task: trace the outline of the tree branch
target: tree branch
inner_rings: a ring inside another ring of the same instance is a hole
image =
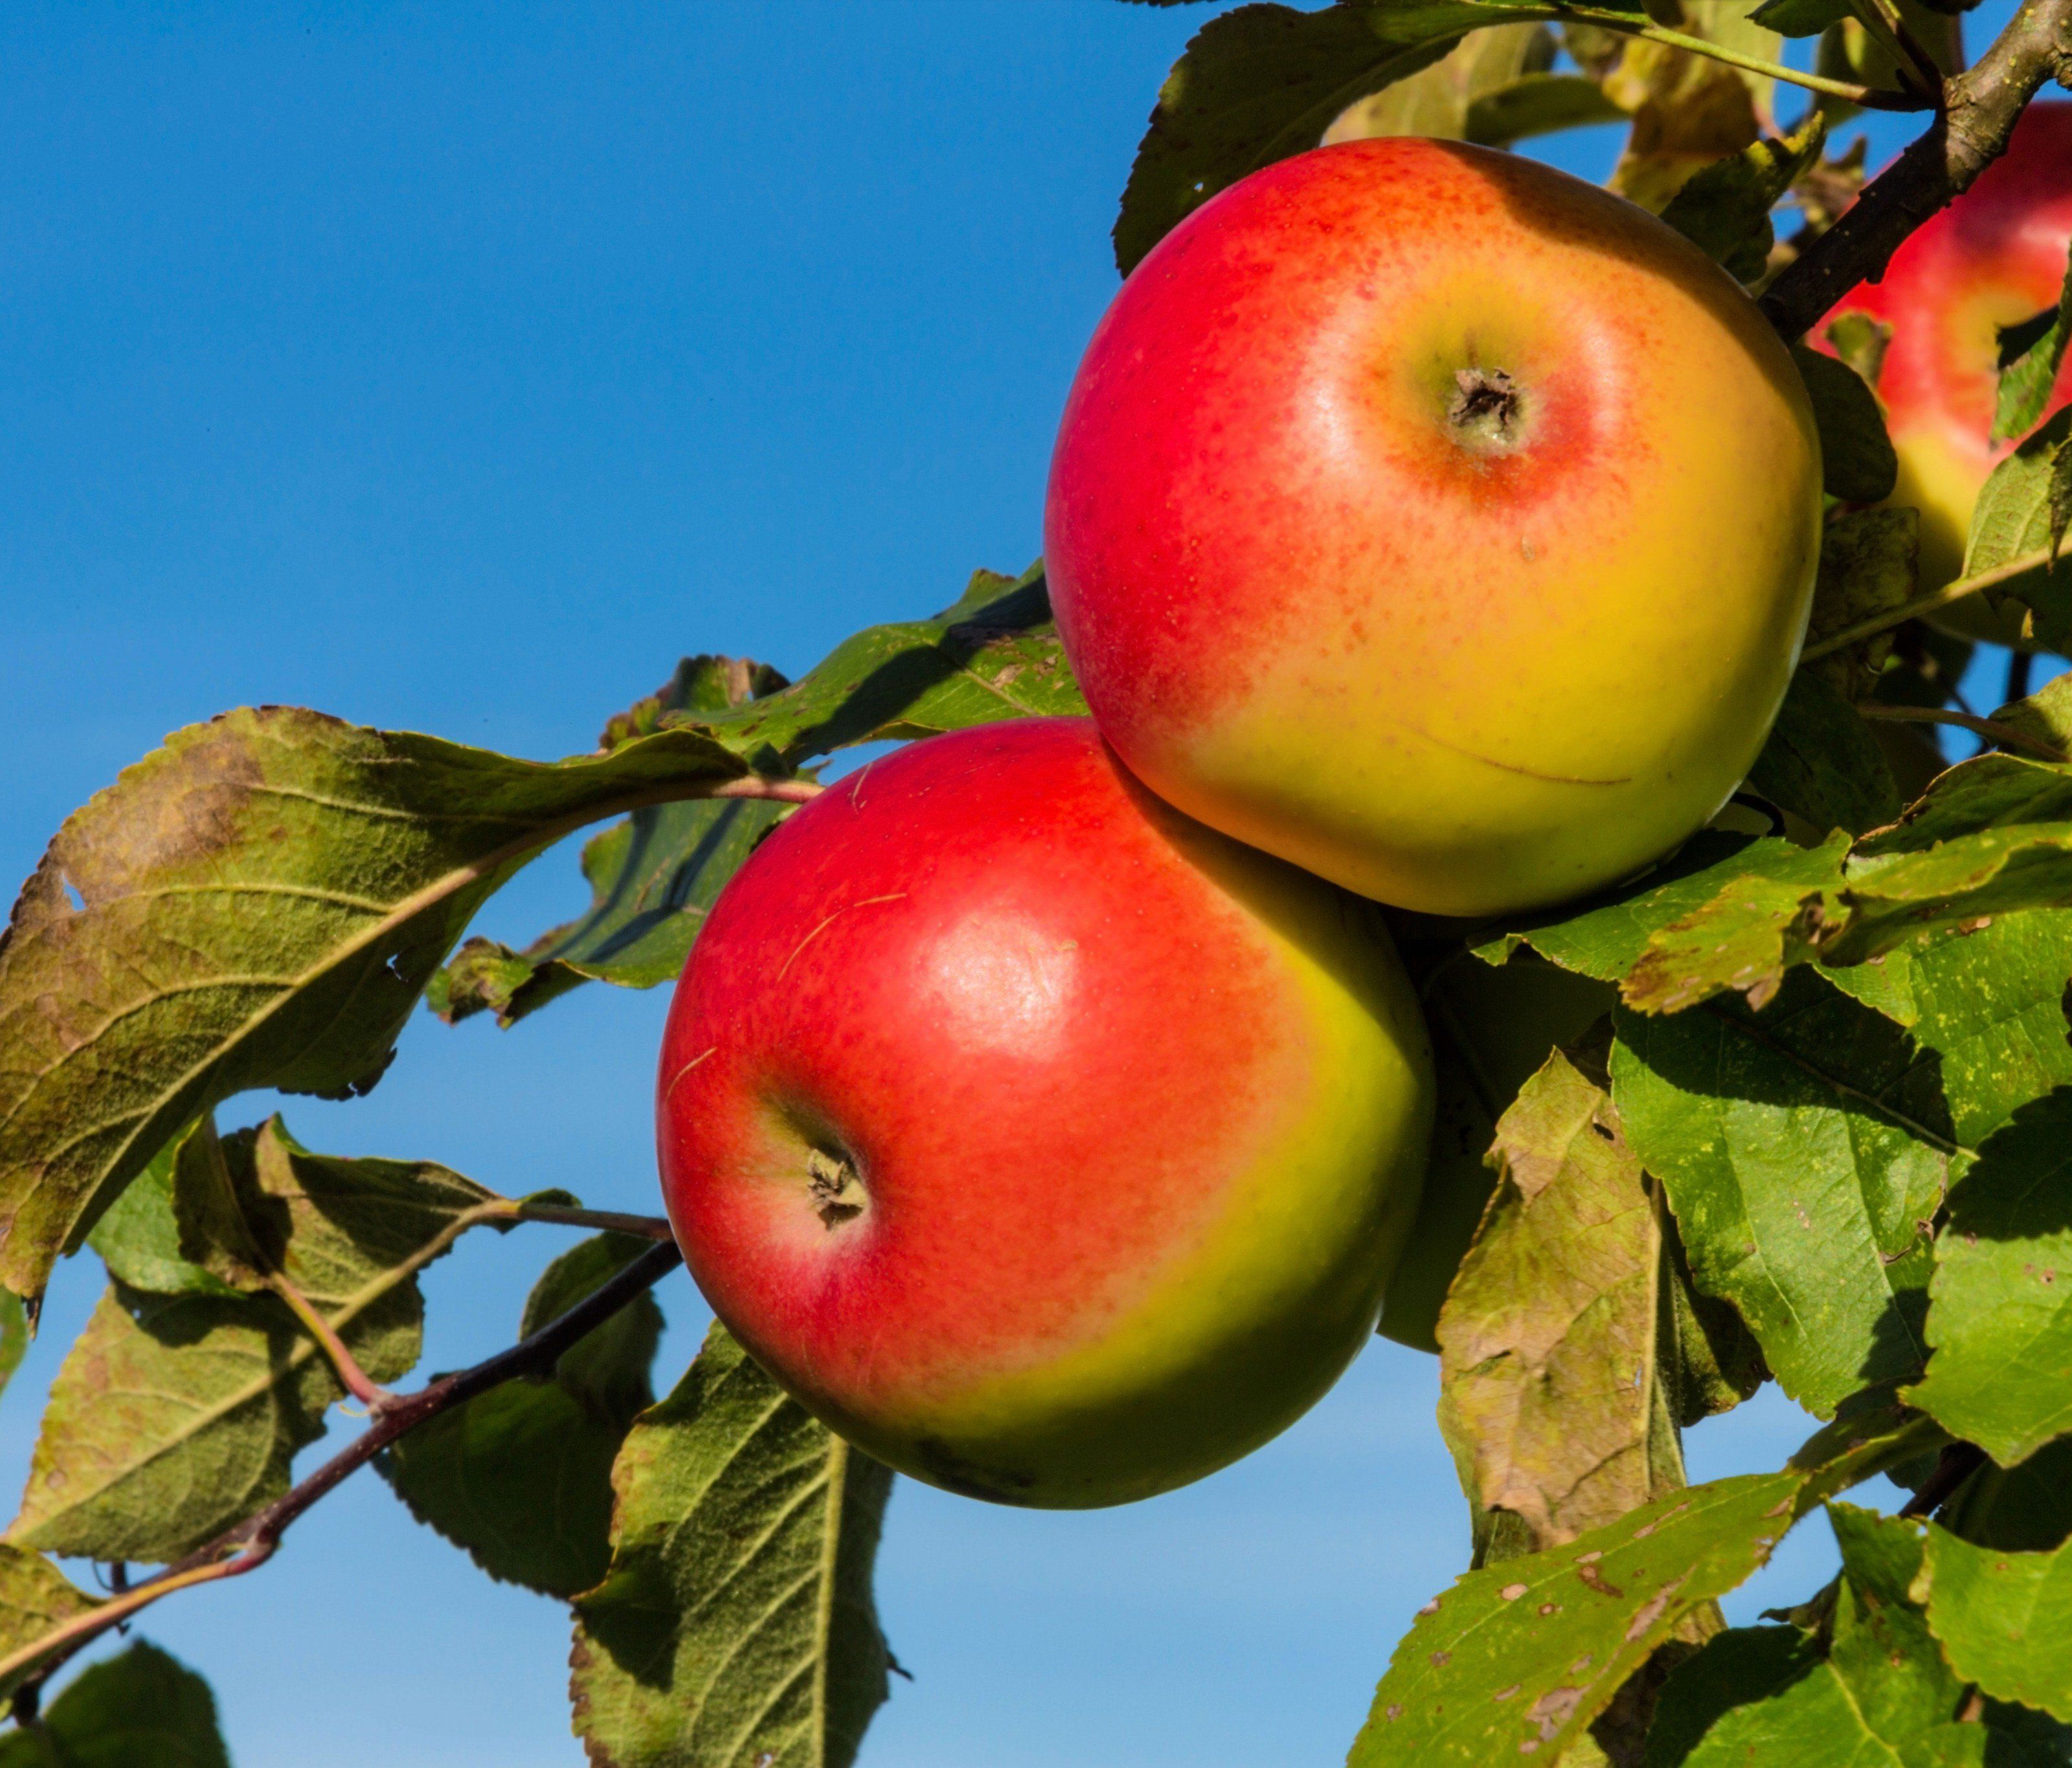
[[[1790,342],[1800,338],[1859,282],[1881,278],[1893,253],[1909,235],[1961,192],[2002,152],[2023,109],[2047,80],[2072,84],[2072,0],[2025,0],[2011,23],[1972,68],[1946,83],[1946,109],[1892,167],[1867,186],[1858,200],[1780,274],[1759,303],[1777,331]]]
[[[681,1255],[672,1242],[652,1246],[587,1297],[533,1334],[472,1367],[437,1379],[416,1393],[393,1398],[368,1429],[271,1504],[107,1603],[72,1619],[43,1638],[0,1659],[0,1682],[34,1664],[37,1672],[14,1696],[18,1710],[31,1710],[40,1687],[71,1657],[139,1610],[177,1590],[240,1575],[269,1560],[290,1525],[354,1472],[418,1425],[513,1378],[552,1368],[562,1353],[677,1266]]]

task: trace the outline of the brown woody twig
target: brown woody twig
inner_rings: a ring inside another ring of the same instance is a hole
[[[668,1242],[651,1247],[587,1297],[528,1338],[471,1368],[440,1378],[410,1396],[392,1396],[367,1430],[272,1503],[155,1575],[0,1660],[0,1681],[35,1665],[35,1673],[14,1695],[15,1711],[33,1712],[43,1685],[69,1658],[142,1608],[175,1591],[244,1574],[270,1560],[287,1527],[346,1478],[421,1424],[516,1377],[551,1368],[561,1355],[680,1263],[676,1246]]]
[[[1760,302],[1775,329],[1790,342],[1804,335],[1856,283],[1881,278],[1893,253],[1911,232],[1969,186],[2002,151],[2029,100],[2051,78],[2072,85],[2072,0],[2024,0],[2011,23],[1972,68],[1945,83],[1945,108],[1893,165],[1866,187],[1859,199],[1777,278]]]

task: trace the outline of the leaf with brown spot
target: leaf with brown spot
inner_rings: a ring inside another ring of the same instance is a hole
[[[1966,1768],[2031,1759],[2017,1748],[2003,1758],[1986,1723],[1957,1721],[1967,1691],[1930,1636],[1926,1618],[1910,1593],[1923,1562],[1921,1525],[1843,1503],[1827,1507],[1843,1561],[1840,1576],[1828,1597],[1807,1617],[1814,1625],[1741,1629],[1722,1635],[1672,1673],[1663,1691],[1648,1761],[1661,1768],[1741,1768],[1749,1762],[1888,1763],[1910,1768]]]
[[[1497,1128],[1498,1191],[1441,1314],[1441,1395],[1438,1417],[1477,1517],[1478,1564],[1568,1541],[1684,1483],[1672,1400],[1663,1384],[1666,1265],[1661,1221],[1646,1177],[1626,1145],[1609,1095],[1557,1051],[1521,1092]],[[1497,1542],[1490,1513],[1501,1511],[1523,1526]]]
[[[1826,925],[1825,890],[1840,885],[1850,838],[1839,833],[1821,848],[1805,852],[1797,865],[1734,878],[1702,907],[1655,931],[1621,985],[1622,1001],[1629,1009],[1647,1014],[1675,1014],[1721,992],[1737,990],[1757,1009],[1774,998],[1788,968],[1812,956]]]
[[[1731,994],[1681,1014],[1650,1017],[1621,1009],[1611,1063],[1614,1096],[1634,1150],[1665,1187],[1698,1286],[1738,1310],[1787,1393],[1822,1415],[1868,1384],[1913,1377],[1922,1366],[1930,1246],[1922,1224],[1934,1217],[1961,1152],[1954,1142],[1934,1059],[1889,1020],[1836,991],[1819,972],[1792,969],[1776,999],[1758,1014]]]
[[[535,764],[415,734],[364,729],[297,708],[239,710],[179,732],[66,821],[22,894],[0,952],[0,1283],[33,1300],[60,1253],[77,1247],[102,1211],[177,1130],[231,1094],[259,1087],[343,1096],[373,1085],[426,982],[482,902],[523,862],[575,827],[643,804],[705,795],[748,771],[736,752],[701,731],[663,730],[602,755]]]
[[[1947,1439],[1925,1420],[1892,1408],[1816,1435],[1781,1473],[1729,1478],[1665,1497],[1571,1544],[1463,1575],[1401,1641],[1348,1759],[1350,1768],[1478,1768],[1528,1755],[1555,1762],[1581,1737],[1687,1616],[1738,1585],[1766,1560],[1788,1527],[1827,1497]],[[1501,1592],[1516,1581],[1528,1585],[1528,1599],[1507,1601]],[[1577,1577],[1586,1554],[1597,1573],[1597,1588]],[[1515,1699],[1499,1703],[1486,1697],[1491,1688],[1516,1688]],[[1450,1654],[1443,1667],[1430,1662],[1439,1650]]]
[[[1419,982],[1437,1073],[1437,1106],[1424,1180],[1412,1232],[1388,1288],[1379,1328],[1383,1335],[1422,1350],[1437,1351],[1437,1323],[1445,1293],[1475,1236],[1496,1180],[1488,1162],[1498,1120],[1552,1049],[1573,1042],[1607,1012],[1617,997],[1611,987],[1523,953],[1498,966],[1486,964],[1454,947]],[[1405,944],[1406,960],[1416,963],[1420,952]]]
[[[395,1381],[417,1360],[424,1307],[415,1275],[473,1223],[502,1219],[501,1199],[437,1165],[322,1157],[296,1144],[278,1120],[219,1141],[206,1120],[178,1145],[170,1184],[138,1193],[161,1219],[130,1222],[119,1269],[169,1283],[170,1293],[154,1294],[118,1281],[105,1294],[55,1379],[11,1540],[25,1546],[104,1560],[169,1560],[187,1552],[285,1491],[294,1453],[322,1433],[324,1412],[344,1392],[317,1340],[269,1283],[281,1277],[323,1318],[374,1381]],[[171,1243],[179,1255],[135,1257],[137,1248]]]

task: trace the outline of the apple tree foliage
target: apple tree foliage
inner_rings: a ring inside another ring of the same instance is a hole
[[[1612,185],[1686,233],[1748,286],[1793,344],[1821,426],[1831,508],[1806,658],[1745,791],[1715,824],[1622,888],[1549,913],[1474,925],[1397,917],[1441,1060],[1440,1120],[1412,1260],[1382,1329],[1440,1356],[1441,1429],[1466,1495],[1462,1576],[1423,1607],[1380,1676],[1354,1768],[1775,1763],[2045,1768],[2072,1751],[2072,674],[1979,718],[1958,701],[1970,647],[1929,624],[1880,405],[1877,327],[1814,323],[1986,162],[2045,77],[2072,80],[2072,2],[2033,0],[1969,73],[1952,0],[1693,0],[1528,6],[1484,0],[1343,0],[1212,10],[1160,87],[1113,234],[1124,273],[1192,208],[1260,166],[1327,141],[1414,132],[1503,146],[1582,125],[1626,125]],[[941,615],[860,632],[794,683],[762,664],[701,655],[607,725],[595,753],[544,764],[282,707],[239,709],[175,734],[68,819],[17,901],[0,956],[0,1377],[17,1366],[56,1260],[90,1251],[108,1287],[56,1379],[19,1511],[0,1541],[0,1766],[227,1762],[207,1684],[143,1640],[56,1682],[70,1656],[159,1597],[260,1567],[302,1510],[369,1461],[414,1516],[487,1572],[570,1604],[573,1722],[593,1762],[614,1768],[845,1768],[898,1667],[874,1613],[871,1566],[892,1475],[808,1418],[719,1329],[658,1400],[655,1281],[675,1260],[661,1223],[587,1211],[565,1193],[512,1198],[428,1162],[337,1158],[301,1145],[281,1120],[226,1129],[218,1114],[255,1088],[347,1098],[376,1085],[412,1012],[515,1022],[589,981],[651,988],[676,975],[720,887],[843,750],[1083,706],[1051,623],[1040,563],[1014,579],[982,571]],[[2021,439],[1980,497],[1959,590],[2016,608],[2039,647],[2072,647],[2072,412],[2038,425],[2072,333],[2072,282],[2060,306],[2005,332],[1996,436]],[[509,1352],[398,1396],[421,1350],[421,1272],[466,1234],[534,1222],[594,1230],[543,1268]],[[1690,1486],[1682,1437],[1773,1380],[1823,1425],[1784,1468]],[[467,934],[483,903],[560,837],[589,824],[587,908],[519,951]],[[1818,1510],[1840,1550],[1836,1580],[1753,1627],[1727,1628],[1716,1605]],[[1878,181],[1830,136],[1864,106],[1921,112],[1922,138]],[[295,1458],[347,1397],[370,1412],[366,1435],[297,1482]],[[1877,1474],[1914,1493],[1889,1516],[1842,1497]],[[1952,767],[1938,742],[1950,725],[1983,744]],[[58,1562],[109,1566],[97,1591]]]

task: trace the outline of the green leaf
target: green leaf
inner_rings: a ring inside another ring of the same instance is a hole
[[[1920,516],[1913,508],[1854,511],[1832,519],[1823,528],[1814,602],[1807,638],[1808,645],[1818,645],[1873,618],[1887,618],[1914,598],[1917,590]],[[1864,701],[1884,686],[1895,635],[1889,629],[1873,634],[1805,666],[1794,677],[1794,684],[1811,676],[1823,678],[1848,703]],[[1812,742],[1831,735],[1843,746],[1825,771],[1862,778],[1861,792],[1885,800],[1896,796],[1889,790],[1889,775],[1873,739],[1856,722],[1832,717],[1806,734]],[[1876,825],[1866,821],[1840,824],[1859,830]],[[1813,818],[1817,828],[1835,826]]]
[[[1979,1468],[1937,1514],[1937,1519],[1958,1537],[1980,1547],[2025,1552],[2044,1552],[2061,1546],[2072,1533],[2072,1437],[2062,1437],[2048,1444],[2013,1468],[2003,1468],[1988,1462]]]
[[[1957,1141],[1976,1148],[2029,1101],[2072,1083],[2072,1041],[2068,1041],[2062,1000],[2072,977],[2072,911],[2040,910],[1992,918],[1987,925],[1947,929],[1919,941],[1908,953],[1913,1034],[1940,1058],[1941,1082]]]
[[[197,1145],[198,1139],[214,1137],[212,1121],[206,1117],[176,1134],[117,1199],[97,1223],[88,1240],[113,1278],[131,1289],[159,1294],[236,1295],[240,1290],[183,1255],[176,1199],[177,1173],[181,1161],[220,1161],[220,1149],[212,1155]],[[212,1188],[216,1182],[212,1170],[204,1181]]]
[[[2002,442],[2022,436],[2040,421],[2046,411],[2072,335],[2072,263],[2068,263],[2067,274],[2056,310],[2037,316],[2043,323],[2020,339],[2018,347],[2011,354],[2005,347],[2014,340],[2007,331],[2002,334],[2003,352],[1992,440]]]
[[[1751,21],[1788,38],[1816,36],[1827,29],[1856,16],[1850,0],[1766,0],[1750,14]]]
[[[607,721],[597,746],[604,752],[663,728],[672,714],[723,714],[739,705],[772,695],[790,685],[788,679],[771,666],[753,660],[709,654],[681,658],[668,683]]]
[[[1924,1571],[1928,1624],[1957,1674],[1996,1697],[2042,1709],[2061,1721],[2072,1721],[2072,1655],[2065,1647],[2072,1633],[2072,1549],[2029,1554],[1976,1546],[1932,1523],[1928,1532]]]
[[[1820,830],[1842,829],[1858,834],[1893,820],[1901,806],[1889,765],[1866,722],[1828,681],[1804,668],[1794,672],[1776,722],[1747,778],[1749,787]]]
[[[520,952],[487,938],[470,938],[431,981],[426,997],[431,1009],[450,1024],[488,1009],[504,1027],[590,979],[643,989],[675,980],[720,890],[790,807],[766,801],[706,800],[648,807],[590,839],[583,849],[580,866],[593,895],[587,913],[541,935]],[[765,664],[703,654],[681,660],[669,684],[609,722],[599,746],[608,749],[663,728],[665,720],[723,713],[788,687],[787,679]]]
[[[1923,853],[1963,837],[1985,831],[2072,821],[2072,769],[2008,754],[1986,753],[1948,768],[1892,828],[1875,833],[1858,844],[1855,856],[1861,861]]]
[[[1826,130],[1824,115],[1815,108],[1802,129],[1788,138],[1759,139],[1735,154],[1704,167],[1687,179],[1661,212],[1663,220],[1688,238],[1740,282],[1752,284],[1763,274],[1775,238],[1768,213],[1803,172],[1819,162]]]
[[[636,1423],[619,1458],[611,1569],[603,1585],[577,1601],[572,1681],[576,1729],[598,1768],[846,1768],[886,1691],[890,1658],[871,1600],[871,1571],[891,1475],[812,1420],[716,1326],[677,1389]]]
[[[1469,1573],[1424,1609],[1396,1651],[1349,1758],[1349,1768],[1474,1768],[1529,1756],[1558,1762],[1652,1654],[1696,1610],[1737,1587],[1764,1563],[1790,1526],[1823,1499],[1938,1440],[1919,1423],[1888,1411],[1817,1437],[1782,1473],[1730,1478],[1671,1494],[1567,1545]]]
[[[1449,942],[1449,951],[1418,986],[1433,1044],[1437,1083],[1437,1116],[1417,1216],[1389,1285],[1379,1327],[1383,1334],[1417,1349],[1437,1352],[1435,1327],[1445,1293],[1476,1231],[1496,1180],[1488,1162],[1498,1119],[1552,1050],[1574,1042],[1608,1012],[1616,997],[1610,987],[1525,955],[1495,968],[1472,958]]]
[[[1508,84],[1474,98],[1467,109],[1463,134],[1466,139],[1482,145],[1507,146],[1525,139],[1567,130],[1623,121],[1626,113],[1607,97],[1597,81],[1577,75],[1539,72],[1525,73]]]
[[[2072,434],[2072,406],[2058,412],[1992,471],[1974,505],[1962,574],[1967,578],[2002,567],[2061,541],[2072,504],[2072,467],[2066,464]],[[2000,585],[1995,596],[2013,596],[2033,610],[2035,638],[2045,648],[2062,651],[2072,639],[2072,574],[2050,566],[2040,566]]]
[[[68,820],[25,888],[0,951],[0,1040],[10,1055],[0,1081],[0,1283],[34,1299],[60,1252],[76,1248],[105,1208],[178,1129],[234,1092],[260,1086],[342,1096],[372,1086],[417,995],[478,907],[516,867],[575,826],[649,802],[705,793],[746,771],[739,757],[706,734],[673,729],[624,745],[610,754],[549,764],[524,762],[417,735],[362,729],[295,708],[236,711],[182,731]]]
[[[505,1027],[589,980],[646,989],[676,979],[719,891],[789,808],[767,802],[704,800],[647,808],[594,837],[584,846],[581,865],[594,898],[588,913],[541,935],[521,952],[483,938],[469,939],[430,984],[427,1004],[450,1024],[489,1009]]]
[[[1892,494],[1897,481],[1897,462],[1877,397],[1853,368],[1836,357],[1797,344],[1791,352],[1811,398],[1822,446],[1824,489],[1828,495],[1851,503],[1877,503]]]
[[[1833,856],[1827,848],[1807,850],[1780,837],[1758,838],[1707,829],[1692,839],[1672,858],[1610,898],[1525,922],[1478,943],[1472,949],[1487,961],[1499,962],[1519,945],[1527,944],[1557,964],[1605,981],[1618,982],[1634,969],[1655,935],[1705,908],[1730,886],[1748,890],[1759,880],[1777,886],[1777,901],[1797,903],[1803,892],[1823,888],[1833,879]]]
[[[1551,72],[1557,47],[1553,33],[1544,24],[1522,23],[1473,31],[1437,63],[1348,106],[1322,132],[1323,143],[1401,135],[1462,139],[1483,145],[1504,146],[1524,138],[1577,126],[1625,121],[1625,116],[1592,78]]]
[[[1749,1762],[1789,1760],[1797,1768],[1976,1768],[1986,1760],[1986,1727],[1955,1722],[1964,1687],[1943,1662],[1920,1609],[1907,1595],[1923,1557],[1918,1526],[1844,1503],[1827,1507],[1843,1561],[1823,1654],[1819,1640],[1790,1626],[1725,1635],[1673,1671],[1663,1689],[1646,1759],[1649,1768],[1742,1768]]]
[[[114,1285],[104,1297],[60,1367],[43,1420],[22,1505],[6,1538],[22,1546],[94,1559],[169,1562],[285,1492],[293,1454],[323,1433],[323,1412],[343,1391],[293,1315],[273,1297],[152,1296]]]
[[[915,738],[1013,717],[1084,714],[1087,709],[1054,632],[1041,562],[1016,579],[979,571],[960,602],[932,619],[870,628],[848,639],[791,687],[722,713],[664,713],[664,730],[693,730],[709,735],[763,766],[774,759],[788,768],[839,748],[893,738]]]
[[[664,1321],[652,1295],[643,1293],[564,1353],[549,1377],[508,1382],[429,1421],[401,1439],[376,1466],[417,1518],[462,1548],[491,1577],[567,1598],[600,1583],[610,1566],[613,1463],[635,1416],[653,1402],[649,1372]],[[582,1242],[549,1264],[528,1300],[519,1335],[526,1338],[590,1293],[652,1244],[634,1236],[605,1233]]]
[[[715,656],[685,659],[672,683],[606,727],[607,746],[660,730],[693,729],[764,763],[793,767],[837,748],[888,738],[911,738],[1018,716],[1083,715],[1086,710],[1055,635],[1039,564],[1017,580],[981,570],[956,605],[931,620],[872,628],[851,637],[796,685],[760,666]],[[646,989],[676,978],[718,892],[790,807],[764,801],[678,801],[641,811],[590,840],[582,857],[593,902],[586,915],[545,933],[520,952],[488,939],[470,939],[431,983],[428,1004],[451,1023],[487,1009],[506,1026],[589,979]]]
[[[0,1542],[0,1655],[10,1655],[46,1638],[54,1629],[101,1606],[99,1599],[80,1589],[43,1556]],[[8,1695],[39,1667],[32,1661],[0,1683],[0,1696]],[[6,1756],[0,1753],[0,1768],[4,1768]]]
[[[27,1348],[28,1334],[26,1310],[19,1297],[7,1291],[0,1291],[0,1390],[4,1388],[20,1365]]]
[[[1558,1050],[1524,1086],[1496,1128],[1497,1190],[1438,1318],[1442,1378],[1438,1418],[1474,1513],[1478,1565],[1566,1542],[1685,1483],[1677,1429],[1675,1348],[1662,1341],[1675,1317],[1660,1305],[1669,1270],[1661,1218],[1645,1174],[1626,1145],[1609,1095]]]
[[[478,1223],[509,1221],[509,1206],[500,1195],[435,1162],[323,1156],[297,1142],[278,1114],[262,1125],[221,1139],[220,1162],[208,1159],[207,1137],[190,1144],[177,1170],[175,1197],[183,1252],[241,1289],[260,1289],[279,1275],[329,1317],[362,1308],[369,1289],[393,1289],[399,1273],[415,1272]],[[390,1360],[397,1376],[414,1364],[418,1347],[413,1341]]]
[[[36,1446],[21,1512],[7,1536],[21,1545],[106,1560],[170,1560],[191,1550],[285,1491],[293,1454],[322,1433],[324,1410],[344,1392],[315,1339],[278,1295],[265,1293],[150,1294],[117,1282],[104,1297],[59,1371]],[[218,1141],[205,1128],[183,1141],[166,1207],[175,1218],[183,1258],[240,1291],[283,1278],[323,1316],[372,1379],[392,1382],[413,1365],[421,1349],[423,1302],[414,1276],[473,1223],[508,1219],[508,1204],[436,1165],[319,1157],[294,1143],[277,1120]]]
[[[1806,863],[1795,878],[1772,870],[1745,873],[1731,879],[1703,907],[1655,931],[1622,984],[1622,1001],[1632,1009],[1652,1014],[1679,1012],[1726,989],[1739,990],[1758,1009],[1776,996],[1787,969],[1810,956],[1824,923],[1824,892],[1819,880],[1838,884],[1849,837],[1839,832],[1821,848],[1805,851]]]
[[[1976,1162],[1951,1194],[1948,1221],[1938,1240],[1926,1333],[1934,1354],[1911,1397],[1949,1429],[1986,1449],[2002,1466],[2012,1466],[2072,1427],[2072,1092],[2060,1092],[2023,1108],[1980,1148]]]
[[[1828,324],[1824,335],[1837,356],[1857,372],[1860,378],[1874,390],[1880,384],[1883,364],[1894,331],[1892,326],[1860,311],[1852,310],[1840,315]],[[1815,3],[1825,4],[1827,0],[1815,0]]]
[[[1170,229],[1210,198],[1260,167],[1318,146],[1334,119],[1355,101],[1433,65],[1472,27],[1544,19],[1546,10],[1479,4],[1477,0],[1427,0],[1401,6],[1338,5],[1308,13],[1277,4],[1244,5],[1211,19],[1190,41],[1163,84],[1133,166],[1113,232],[1117,265],[1127,276]]]
[[[1695,173],[1752,146],[1760,138],[1772,107],[1772,80],[1700,54],[1632,37],[1615,39],[1610,56],[1586,53],[1588,70],[1602,78],[1608,96],[1634,116],[1630,138],[1607,183],[1618,192],[1659,215]],[[1738,54],[1775,62],[1782,50],[1778,35],[1750,20],[1743,0],[1684,0],[1678,8],[1680,29]],[[1571,26],[1568,41],[1574,47],[1577,33]]]
[[[2045,746],[2063,751],[2072,750],[2072,670],[2056,675],[2031,694],[1998,708],[1992,715],[1995,722],[2004,723]]]
[[[1821,1665],[1819,1642],[1794,1626],[1764,1626],[1723,1631],[1671,1671],[1660,1692],[1642,1768],[1683,1768],[1715,1724],[1788,1692]]]
[[[230,1758],[220,1733],[214,1697],[206,1680],[158,1647],[142,1640],[117,1656],[86,1668],[63,1690],[35,1728],[17,1730],[0,1739],[0,1768],[230,1768]]]
[[[1556,39],[1544,25],[1527,23],[1471,31],[1434,64],[1346,108],[1323,130],[1321,139],[1326,145],[1352,140],[1400,136],[1467,139],[1468,115],[1474,103],[1529,76],[1545,78],[1556,56]]]
[[[1801,968],[1760,1015],[1730,997],[1672,1017],[1650,1018],[1622,1009],[1611,1065],[1614,1097],[1632,1147],[1666,1187],[1699,1287],[1736,1305],[1787,1394],[1821,1416],[1864,1386],[1917,1374],[1926,1356],[1920,1333],[1931,1256],[1927,1232],[1948,1182],[1953,1152],[1934,1070],[1902,1030]]]
[[[1849,861],[1837,901],[1848,914],[1832,917],[1840,925],[1823,940],[1823,952],[1829,964],[1847,964],[1889,950],[1926,931],[1983,923],[1985,919],[2031,909],[2072,906],[2072,823],[2017,824],[1985,829],[1914,852],[1859,853]]]

